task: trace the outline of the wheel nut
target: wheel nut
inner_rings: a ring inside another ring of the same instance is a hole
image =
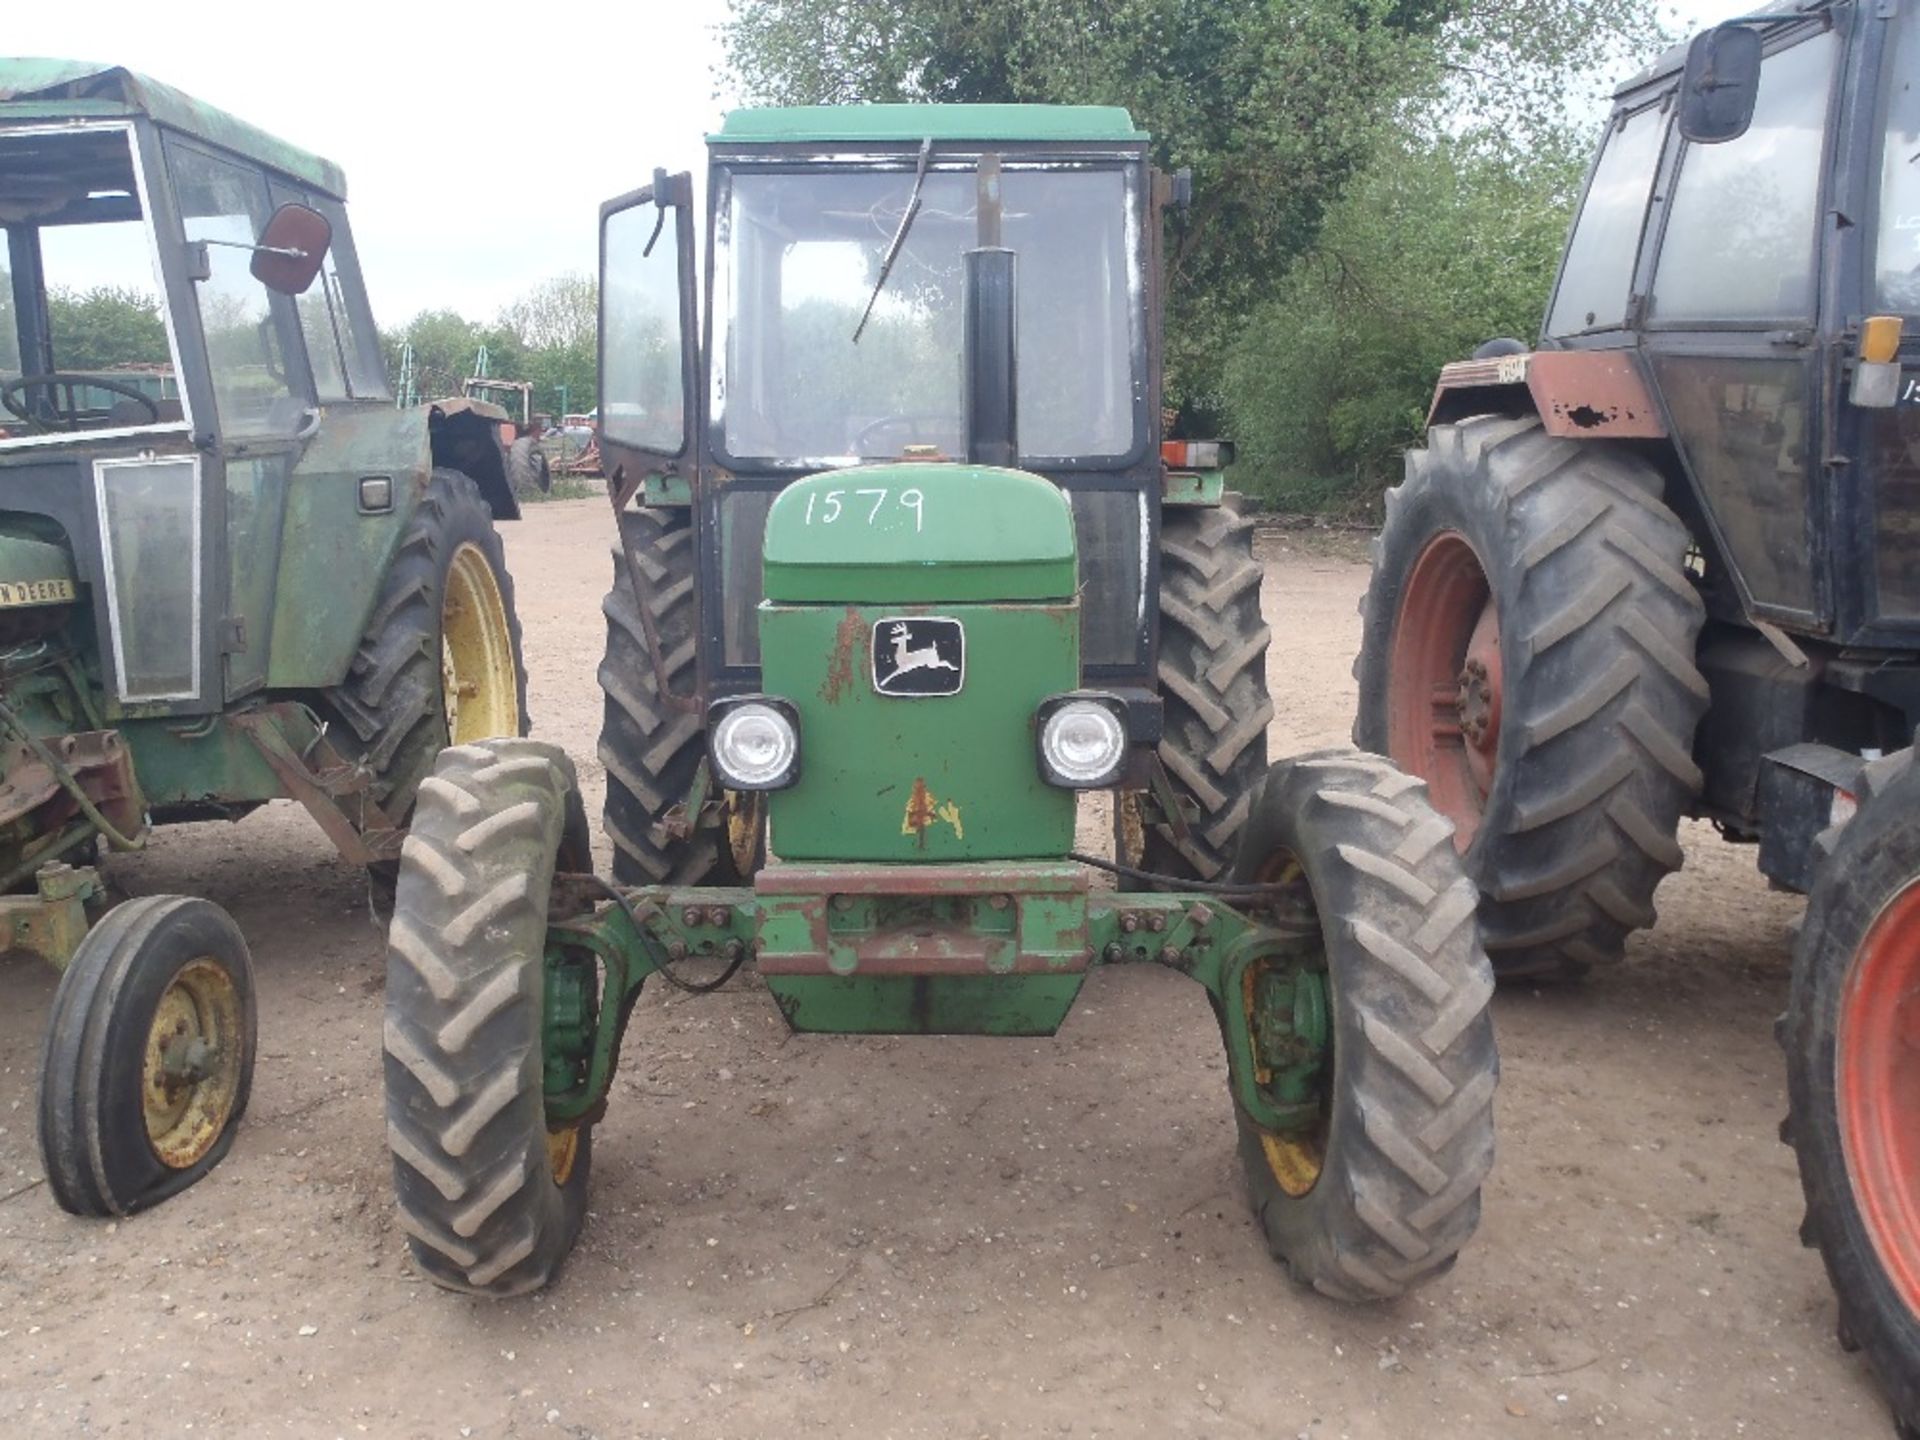
[[[1167,922],[1164,914],[1156,912],[1149,917],[1148,926],[1150,930],[1157,933],[1165,931]]]
[[[698,927],[703,921],[705,912],[702,907],[695,905],[689,905],[683,909],[683,922],[690,927]]]
[[[1137,915],[1130,912],[1122,915],[1120,925],[1123,932],[1131,934],[1137,931],[1139,927],[1139,920]]]
[[[745,951],[742,942],[737,939],[730,939],[725,944],[723,953],[729,961],[740,959]]]
[[[1179,947],[1169,944],[1162,948],[1159,954],[1159,958],[1162,963],[1172,965],[1178,963],[1182,957]]]
[[[1125,952],[1123,946],[1117,942],[1111,942],[1104,948],[1103,957],[1107,962],[1116,963],[1124,959]]]
[[[710,906],[707,913],[708,923],[717,927],[725,927],[729,922],[729,912],[728,907],[720,905]]]
[[[688,954],[688,947],[684,941],[676,939],[669,943],[667,948],[669,957],[676,962],[684,960]]]

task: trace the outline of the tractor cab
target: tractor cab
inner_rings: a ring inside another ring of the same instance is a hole
[[[1677,507],[1701,531],[1709,605],[1721,620],[1759,619],[1811,640],[1908,651],[1920,642],[1920,536],[1908,518],[1920,499],[1920,14],[1915,7],[1806,5],[1713,30],[1621,86],[1547,314],[1543,346],[1564,352],[1632,351],[1671,445]]]
[[[56,589],[6,591],[12,628],[43,626],[43,596],[94,600],[79,646],[103,657],[109,714],[130,707],[172,713],[204,713],[266,683],[273,637],[275,566],[291,473],[302,463],[334,470],[346,462],[308,454],[324,407],[390,405],[372,320],[360,282],[338,169],[163,86],[122,70],[51,60],[0,61],[0,535],[59,540],[69,557]]]
[[[1161,484],[1156,269],[1160,208],[1144,136],[1123,111],[1096,107],[878,106],[735,111],[709,140],[705,311],[696,306],[691,177],[657,175],[655,185],[603,207],[602,444],[634,488],[644,484],[649,504],[679,496],[697,509],[703,562],[716,579],[699,642],[701,680],[719,690],[753,688],[762,658],[754,612],[762,597],[759,559],[769,508],[782,488],[804,474],[897,460],[958,461],[968,458],[963,412],[966,252],[997,247],[1016,257],[1018,454],[994,458],[1049,477],[1069,496],[1086,584],[1099,587],[1106,603],[1086,611],[1084,645],[1089,678],[1142,687],[1151,683],[1153,627],[1149,592]],[[696,313],[705,314],[704,344],[693,332]]]

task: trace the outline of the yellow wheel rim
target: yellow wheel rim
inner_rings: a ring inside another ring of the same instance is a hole
[[[762,809],[760,793],[747,794],[730,792],[726,804],[727,832],[729,847],[736,875],[743,878],[751,872],[758,857]]]
[[[457,745],[480,739],[518,736],[522,729],[518,697],[518,675],[506,607],[494,571],[482,549],[470,541],[457,548],[447,573],[442,610],[442,663],[443,701],[450,743]]]
[[[1323,1104],[1319,1118],[1311,1130],[1289,1135],[1278,1135],[1262,1129],[1260,1135],[1265,1159],[1278,1187],[1289,1197],[1298,1198],[1308,1194],[1318,1181],[1324,1165],[1329,1124],[1328,1108]],[[1262,884],[1288,886],[1303,904],[1312,905],[1304,870],[1294,852],[1280,848],[1260,869],[1255,879]],[[1243,977],[1245,1014],[1252,1016],[1260,965],[1248,965]],[[1255,1077],[1264,1084],[1270,1077],[1264,1070]],[[1253,1050],[1258,1055],[1257,1041]]]
[[[199,957],[181,968],[163,994],[148,1033],[143,1066],[143,1111],[148,1140],[157,1158],[171,1169],[189,1169],[209,1152],[230,1120],[239,1090],[243,1045],[242,1003],[228,971],[211,957]]]
[[[546,1143],[550,1172],[556,1186],[566,1186],[571,1176],[579,1154],[581,1128],[577,1125],[558,1130],[548,1130],[546,1138]]]

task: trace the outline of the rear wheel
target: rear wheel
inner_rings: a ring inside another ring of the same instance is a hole
[[[52,1193],[63,1210],[82,1216],[128,1215],[189,1187],[215,1167],[230,1147],[249,1097],[257,1033],[255,995],[250,956],[239,930],[223,909],[204,899],[152,895],[129,901],[110,912],[82,941],[60,981],[42,1055],[38,1124],[41,1155]]]
[[[386,573],[367,630],[343,682],[321,696],[321,708],[337,721],[334,743],[350,758],[359,742],[359,756],[373,773],[373,795],[398,822],[410,814],[417,788],[443,746],[526,733],[525,673],[513,587],[490,511],[472,480],[457,471],[436,470]]]
[[[1145,870],[1184,878],[1215,879],[1232,860],[1252,795],[1267,768],[1267,729],[1273,714],[1265,671],[1270,635],[1260,610],[1261,567],[1253,552],[1253,525],[1228,503],[1216,508],[1170,507],[1162,512],[1158,682],[1164,705],[1165,728],[1158,752],[1176,794],[1194,806],[1188,836],[1181,840],[1168,825],[1139,826],[1136,800],[1116,794],[1116,846],[1124,862],[1136,855]]]
[[[592,1133],[584,1125],[548,1130],[542,1081],[544,964],[548,901],[555,869],[590,870],[585,820],[571,763],[558,747],[527,740],[498,740],[448,748],[420,790],[419,807],[403,853],[389,951],[385,1037],[386,1112],[400,1217],[417,1264],[443,1287],[491,1295],[516,1295],[546,1285],[569,1253],[584,1222]]]
[[[1273,1252],[1300,1281],[1339,1299],[1392,1298],[1448,1267],[1478,1225],[1481,1186],[1493,1160],[1492,1102],[1499,1072],[1489,1005],[1494,982],[1474,924],[1476,896],[1452,843],[1452,826],[1427,803],[1422,784],[1377,756],[1331,751],[1277,763],[1256,794],[1232,873],[1235,882],[1296,883],[1299,900],[1319,922],[1325,962],[1315,1028],[1325,1029],[1330,1055],[1318,1079],[1319,1113],[1311,1122],[1283,1132],[1265,1128],[1236,1102],[1239,1145],[1252,1205]]]
[[[1920,776],[1906,751],[1898,760],[1869,767],[1860,812],[1839,836],[1818,874],[1796,945],[1789,1007],[1780,1029],[1788,1065],[1790,1116],[1784,1132],[1795,1151],[1808,1208],[1802,1238],[1818,1247],[1837,1295],[1842,1339],[1864,1351],[1903,1424],[1920,1427]]]
[[[695,694],[699,613],[692,514],[683,509],[637,509],[619,516],[625,559],[615,550],[613,583],[603,604],[608,640],[598,676],[605,704],[598,753],[608,775],[603,823],[613,847],[613,878],[626,885],[736,884],[756,871],[764,855],[764,812],[749,796],[724,795],[725,827],[677,833],[666,826],[670,811],[686,802],[705,754],[704,717],[673,699]]]
[[[536,437],[530,435],[517,438],[508,449],[506,461],[506,472],[512,492],[516,498],[523,499],[550,492],[551,476],[548,458]]]
[[[1691,754],[1693,732],[1709,697],[1693,656],[1705,610],[1684,569],[1689,534],[1661,501],[1661,477],[1643,459],[1615,446],[1549,438],[1536,418],[1484,417],[1431,429],[1427,448],[1409,453],[1405,483],[1390,492],[1366,598],[1355,740],[1427,780],[1434,805],[1454,821],[1467,869],[1482,894],[1481,927],[1496,971],[1504,977],[1568,978],[1621,955],[1627,935],[1654,922],[1653,895],[1660,880],[1682,863],[1677,823],[1702,780]]]

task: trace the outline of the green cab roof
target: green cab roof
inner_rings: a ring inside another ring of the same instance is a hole
[[[57,58],[0,57],[0,123],[46,119],[113,118],[146,115],[156,122],[241,155],[307,183],[336,199],[346,197],[345,177],[337,165],[159,82],[122,68]]]
[[[1127,109],[1109,106],[1016,104],[874,104],[866,105],[773,107],[735,110],[727,114],[719,131],[707,137],[711,143],[912,142],[930,138],[937,142],[1143,142],[1151,137],[1136,128]]]

